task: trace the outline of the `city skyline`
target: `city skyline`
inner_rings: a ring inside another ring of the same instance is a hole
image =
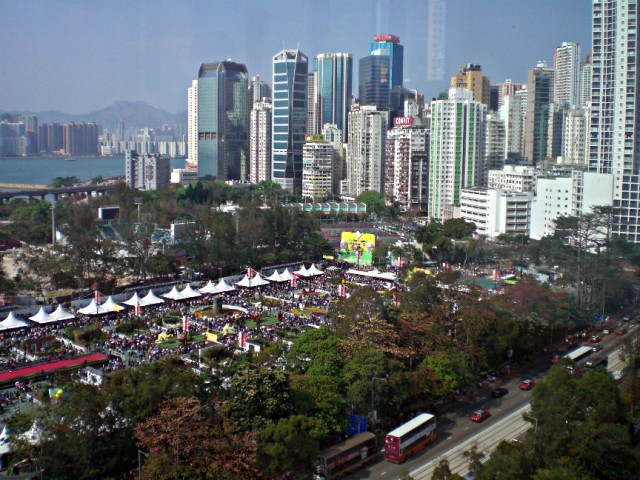
[[[389,33],[399,36],[405,49],[404,86],[418,89],[428,99],[447,89],[450,77],[465,63],[480,64],[493,85],[510,78],[524,84],[528,70],[542,59],[552,65],[554,49],[564,42],[580,42],[583,58],[591,48],[591,0],[493,1],[442,1],[446,9],[442,80],[427,82],[428,16],[430,4],[439,0],[407,0],[398,4],[389,0],[340,2],[329,0],[321,4],[309,1],[279,0],[264,2],[246,0],[205,2],[145,1],[133,4],[119,0],[102,4],[88,4],[76,1],[44,1],[31,4],[8,0],[0,3],[0,65],[0,110],[38,111],[55,110],[78,114],[98,110],[117,100],[142,101],[171,112],[181,112],[187,109],[187,90],[200,64],[230,59],[246,65],[250,76],[258,75],[271,84],[271,58],[282,48],[298,48],[311,58],[320,53],[341,51],[351,53],[354,60],[354,80],[357,76],[357,61],[365,56],[376,33]]]

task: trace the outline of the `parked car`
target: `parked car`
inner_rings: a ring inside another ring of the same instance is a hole
[[[605,327],[602,331],[603,334],[607,335],[612,333],[612,328],[610,327]]]
[[[505,388],[500,387],[495,389],[491,392],[491,397],[495,398],[499,398],[507,394],[508,392],[509,391]]]
[[[519,386],[520,389],[523,390],[527,391],[532,389],[535,384],[536,383],[532,380],[524,380]]]
[[[599,343],[601,341],[601,337],[596,335],[589,337],[589,342],[594,343]]]
[[[622,320],[622,321],[627,322],[629,322],[631,320],[630,316],[627,315],[623,317]]]
[[[597,352],[602,350],[603,349],[602,345],[598,344],[596,344],[592,346],[592,352]]]
[[[471,421],[478,423],[482,422],[490,416],[490,412],[487,410],[476,410],[470,417]]]
[[[627,333],[627,330],[624,328],[620,328],[615,331],[616,335],[623,335]]]

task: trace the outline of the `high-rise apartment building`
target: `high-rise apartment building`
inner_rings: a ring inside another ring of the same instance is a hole
[[[134,150],[128,150],[125,155],[125,180],[128,187],[134,189],[150,191],[169,185],[171,180],[170,157],[157,154],[140,154]]]
[[[78,122],[80,123],[66,123],[63,128],[64,152],[67,155],[98,155],[98,143],[99,127],[94,123]]]
[[[308,134],[303,149],[302,197],[317,202],[322,201],[332,194],[334,153],[334,149],[331,143],[326,141],[322,135],[316,135]]]
[[[264,181],[271,181],[272,137],[272,105],[270,101],[255,102],[251,111],[250,118],[249,133],[250,131],[249,150],[250,172],[249,180],[253,183],[258,183]]]
[[[523,102],[526,102],[526,98],[523,98],[522,92],[527,90],[521,90],[511,95],[506,96],[503,100],[503,104],[499,109],[498,113],[500,118],[504,123],[505,131],[505,150],[506,158],[511,160],[518,161],[522,158],[523,154],[524,121],[523,110]]]
[[[278,183],[285,189],[298,192],[302,186],[302,150],[307,130],[307,107],[308,57],[298,50],[282,50],[273,57],[273,87],[272,154],[272,180]]]
[[[506,130],[505,123],[496,112],[487,113],[486,121],[485,136],[485,160],[481,174],[479,186],[486,186],[488,181],[488,170],[503,169],[507,157],[506,150]]]
[[[229,61],[202,64],[198,73],[197,95],[198,143],[197,153],[198,159],[198,176],[203,177],[207,176],[221,180],[246,180],[248,176],[248,153],[247,148],[248,126],[248,73],[245,65]]]
[[[374,106],[365,106],[353,105],[348,117],[350,136],[347,148],[347,165],[346,192],[340,192],[354,198],[366,191],[376,191],[384,194],[384,166],[385,148],[388,120],[388,112],[379,110]]]
[[[535,166],[545,160],[547,152],[549,118],[553,99],[553,70],[548,68],[545,62],[539,62],[537,66],[528,72],[527,89],[527,102],[525,122],[524,145],[524,154],[526,161]]]
[[[413,209],[426,213],[426,204],[428,189],[428,164],[429,134],[427,127],[419,125],[413,125],[413,117],[399,117],[394,120],[395,127],[388,131],[386,146],[384,193],[406,209]]]
[[[573,109],[568,111],[565,120],[564,134],[562,152],[563,162],[569,164],[584,167],[587,165],[587,155],[589,115],[587,109]]]
[[[315,127],[312,133],[319,134],[324,124],[333,124],[343,131],[344,139],[348,137],[347,118],[351,106],[352,94],[352,56],[348,53],[323,53],[317,55],[314,61],[313,66],[315,77],[314,107],[315,115]]]
[[[403,45],[400,44],[400,37],[390,34],[378,34],[374,37],[374,41],[370,44],[369,55],[374,56],[385,56],[389,57],[389,89],[403,86],[404,81],[403,76]]]
[[[591,117],[589,150],[589,169],[593,172],[613,174],[613,205],[618,211],[613,233],[640,244],[640,120],[638,116],[639,91],[638,84],[639,51],[637,46],[638,0],[593,0],[592,24],[593,40]]]
[[[249,105],[252,106],[257,102],[261,102],[266,98],[271,98],[272,94],[270,85],[261,79],[260,75],[254,75],[248,86],[249,90]]]
[[[555,49],[554,56],[554,89],[553,96],[554,102],[562,107],[569,108],[576,108],[580,106],[580,44],[572,42],[563,42],[561,46]]]
[[[589,55],[586,61],[581,63],[580,70],[580,107],[587,107],[591,102],[592,76],[592,69],[591,56]]]
[[[483,167],[485,152],[485,130],[487,106],[473,99],[473,95],[469,90],[451,88],[447,99],[435,100],[431,102],[431,131],[430,136],[428,216],[433,219],[444,220],[454,217],[460,204],[460,193],[462,188],[472,187],[478,185]]]
[[[188,88],[188,122],[187,129],[188,157],[186,163],[189,168],[197,170],[198,166],[198,84],[198,80],[192,80],[192,86]]]
[[[341,182],[346,179],[346,145],[343,141],[343,135],[341,130],[334,124],[325,124],[322,129],[322,134],[327,142],[328,142],[333,146],[334,152],[334,161],[332,169],[332,193],[337,194],[341,191]]]
[[[490,79],[489,77],[483,76],[481,66],[474,64],[467,64],[460,67],[459,72],[451,77],[450,88],[463,88],[473,92],[473,99],[489,106],[491,98]]]
[[[498,87],[498,109],[500,109],[504,103],[505,97],[513,95],[518,91],[525,87],[520,83],[515,83],[509,78],[502,83],[498,83],[496,86]]]

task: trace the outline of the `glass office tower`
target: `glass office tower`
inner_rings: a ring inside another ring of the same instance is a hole
[[[308,57],[298,50],[282,50],[273,57],[273,79],[272,90],[273,94],[272,149],[272,180],[280,184],[283,188],[293,191],[301,191],[302,183],[302,153],[307,127],[307,89]]]
[[[315,118],[313,133],[319,134],[325,124],[333,124],[343,131],[345,139],[347,136],[347,116],[351,106],[352,88],[352,56],[348,53],[321,53],[314,60],[314,72],[316,73]]]
[[[198,176],[226,180],[246,180],[248,176],[248,158],[247,149],[248,127],[247,105],[248,97],[248,73],[245,65],[227,61],[201,64],[198,75],[197,94],[198,136]]]

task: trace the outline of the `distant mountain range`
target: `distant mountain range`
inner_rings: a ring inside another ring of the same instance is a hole
[[[8,112],[0,111],[0,116],[4,113],[30,115],[37,115],[39,124],[47,123],[94,122],[102,126],[109,131],[114,132],[120,119],[124,122],[125,129],[150,127],[151,128],[158,128],[165,124],[174,125],[187,125],[187,112],[185,111],[173,114],[139,101],[132,102],[126,101],[117,101],[103,109],[85,114],[75,115],[57,111],[29,112],[20,112],[14,111]]]

